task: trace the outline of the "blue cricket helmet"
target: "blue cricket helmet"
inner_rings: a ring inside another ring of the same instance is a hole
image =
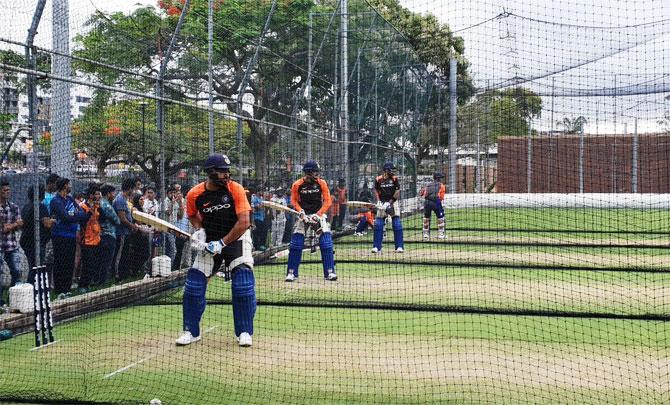
[[[392,161],[388,161],[384,163],[383,168],[384,171],[390,171],[395,170],[395,167]]]
[[[320,167],[318,163],[314,160],[309,159],[311,160],[307,160],[303,166],[303,172],[307,173],[312,172],[318,172],[320,171]]]
[[[215,153],[209,155],[204,164],[203,169],[206,171],[210,169],[230,169],[231,165],[231,161],[227,156],[222,154]]]
[[[435,179],[444,178],[444,174],[440,172],[436,172],[433,174],[433,178]]]

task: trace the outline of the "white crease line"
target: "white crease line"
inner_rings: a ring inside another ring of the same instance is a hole
[[[39,350],[41,349],[49,346],[59,342],[61,340],[56,340],[54,341],[49,343],[36,347],[29,349],[29,351],[34,351]]]
[[[107,379],[112,377],[123,372],[140,364],[156,357],[160,354],[164,354],[162,353],[157,353],[155,354],[147,357],[123,367],[115,371],[104,376],[103,379]],[[213,326],[204,330],[202,334],[204,335],[204,334],[209,332],[217,328],[217,326]]]

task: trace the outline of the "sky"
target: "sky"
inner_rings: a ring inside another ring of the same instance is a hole
[[[638,121],[638,132],[655,132],[661,129],[657,122],[670,107],[670,100],[665,100],[670,91],[670,0],[661,0],[400,0],[401,4],[413,11],[421,13],[431,12],[465,40],[466,56],[470,64],[469,70],[478,88],[497,88],[514,82],[516,77],[528,81],[522,84],[543,96],[543,114],[532,126],[541,130],[558,129],[556,121],[581,115],[587,118],[586,132],[595,133],[613,133],[632,132],[636,117]],[[155,0],[70,0],[70,37],[84,30],[87,19],[95,10],[128,12],[139,5],[155,5]],[[0,37],[24,42],[34,10],[36,0],[0,0],[0,8],[11,11],[0,16]],[[36,42],[39,46],[51,47],[51,12],[52,0],[47,3]],[[585,97],[596,92],[600,97]]]
[[[670,93],[670,2],[666,0],[524,0],[502,1],[478,0],[400,0],[404,6],[415,12],[433,14],[465,40],[466,56],[471,63],[470,72],[479,88],[494,88],[513,82],[513,78],[536,79],[522,84],[543,95],[543,117],[533,124],[542,129],[557,129],[556,121],[583,115],[588,121],[585,131],[593,133],[622,133],[625,125],[630,134],[638,118],[638,132],[654,132],[661,129],[657,122],[670,107],[670,101],[664,99]],[[598,97],[583,97],[594,94],[602,95]]]

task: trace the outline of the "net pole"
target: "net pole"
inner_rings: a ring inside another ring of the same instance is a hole
[[[31,167],[32,171],[33,203],[33,218],[38,219],[33,221],[33,235],[39,235],[40,226],[39,219],[39,185],[40,181],[39,176],[39,134],[36,128],[36,103],[37,99],[35,77],[34,73],[27,73],[27,80],[28,106],[28,114],[29,134],[32,141],[32,158]],[[36,70],[35,49],[33,43],[47,0],[41,0],[37,3],[36,7],[26,41],[25,52],[25,56],[28,69],[32,71]],[[35,266],[41,266],[40,249],[40,238],[34,238],[34,246]]]
[[[53,81],[52,86],[53,101],[51,105],[51,130],[52,134],[51,161],[52,171],[63,177],[72,178],[72,172],[71,120],[70,93],[70,83],[66,81]],[[59,53],[53,55],[52,73],[69,78],[71,74],[71,61],[69,57],[64,55],[69,55],[69,0],[54,0],[52,6],[52,36],[53,49]]]
[[[164,218],[166,214],[165,210],[166,186],[166,164],[164,115],[163,86],[163,78],[167,69],[167,65],[170,59],[186,15],[190,5],[190,0],[186,0],[182,9],[168,48],[162,58],[156,82],[156,93],[159,98],[157,106],[157,129],[159,137],[159,151],[160,155],[159,164],[159,171],[160,185],[158,186],[160,194],[158,201],[158,211]],[[164,238],[160,245],[161,255],[166,247]]]
[[[251,72],[255,67],[258,58],[265,34],[269,27],[270,22],[276,8],[277,1],[273,0],[270,10],[267,17],[262,31],[260,34],[255,51],[254,55],[247,65],[243,78],[238,89],[237,100],[237,112],[238,116],[237,121],[237,142],[239,162],[239,175],[240,183],[243,184],[243,161],[242,138],[242,127],[243,123],[242,116],[242,99],[244,95],[244,91],[247,87],[247,83],[251,76]]]
[[[481,168],[480,166],[481,162],[480,155],[480,128],[479,119],[477,119],[476,130],[476,177],[475,192],[480,194],[481,190]]]
[[[312,62],[313,54],[312,56],[313,28],[313,12],[309,12],[308,29],[308,67],[307,88],[306,92],[307,112],[307,159],[312,159],[312,136],[311,97],[312,85],[311,87],[312,75]]]
[[[345,183],[351,190],[351,183],[349,161],[349,139],[348,116],[349,112],[348,107],[348,27],[348,0],[341,0],[341,10],[342,14],[341,21],[341,39],[342,43],[341,48],[342,55],[341,60],[342,65],[341,70],[341,83],[342,89],[341,93],[342,113],[342,118],[341,127],[344,143],[344,171]]]
[[[532,129],[532,123],[531,119],[528,120],[527,143],[527,193],[531,193],[532,189],[532,141],[531,137]]]
[[[583,126],[580,131],[579,144],[579,192],[580,194],[584,192],[584,131]]]
[[[633,142],[632,149],[632,180],[631,178],[632,187],[631,188],[633,193],[638,193],[638,159],[639,141],[637,125],[639,120],[635,117],[634,124]]]
[[[209,109],[208,116],[208,128],[209,154],[214,153],[214,123],[213,100],[213,73],[212,69],[213,49],[213,0],[208,0],[208,105]]]
[[[456,126],[457,122],[457,94],[456,96],[457,86],[456,80],[457,74],[457,65],[456,60],[453,56],[450,60],[449,84],[450,100],[450,114],[449,137],[449,194],[455,194],[457,181],[456,177],[457,165],[457,130]]]

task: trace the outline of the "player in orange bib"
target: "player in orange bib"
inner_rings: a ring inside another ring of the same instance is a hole
[[[208,280],[223,264],[231,273],[232,306],[235,334],[240,346],[252,346],[253,322],[256,309],[255,280],[253,270],[252,243],[250,233],[250,216],[251,208],[244,189],[240,184],[230,179],[230,161],[226,155],[212,154],[206,160],[204,168],[208,176],[207,180],[197,185],[188,192],[186,200],[186,213],[191,223],[196,230],[192,236],[192,248],[198,252],[192,266],[188,271],[183,298],[183,333],[176,341],[177,345],[188,345],[201,339],[200,321],[205,309],[206,301],[205,297]]]
[[[302,252],[304,245],[305,234],[308,229],[313,229],[319,237],[319,245],[322,259],[324,279],[331,281],[337,280],[335,269],[333,242],[330,227],[326,219],[326,214],[332,202],[329,189],[326,182],[320,178],[320,168],[317,162],[313,160],[307,160],[303,167],[304,176],[292,184],[291,190],[291,201],[296,210],[300,213],[300,217],[295,226],[290,244],[287,271],[285,281],[292,282],[298,278],[298,271],[302,256]]]
[[[377,213],[375,221],[372,252],[375,253],[381,252],[385,221],[386,216],[391,216],[394,237],[395,251],[400,253],[404,251],[404,245],[403,230],[400,218],[400,210],[396,203],[400,196],[400,187],[398,177],[394,175],[395,166],[390,160],[383,165],[383,174],[379,176],[375,179],[375,190],[378,199],[377,208]]]
[[[433,211],[437,217],[438,237],[440,239],[445,239],[445,227],[444,210],[442,204],[445,194],[445,185],[440,181],[445,176],[439,172],[435,172],[433,176],[434,181],[421,190],[421,195],[424,199],[423,239],[428,239],[430,236],[430,224]]]

